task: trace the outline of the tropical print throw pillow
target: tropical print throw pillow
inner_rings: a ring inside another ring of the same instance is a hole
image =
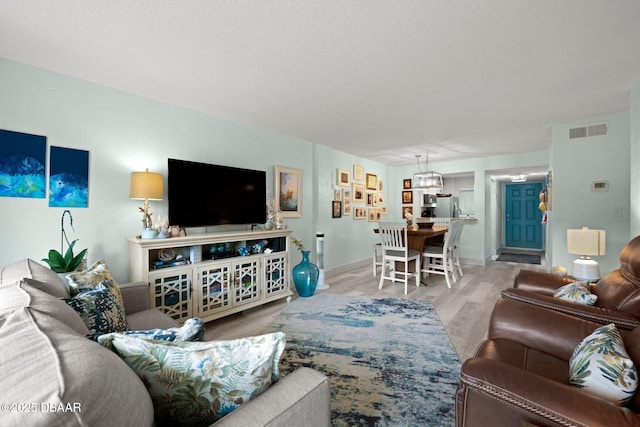
[[[633,362],[628,356],[621,335],[613,323],[601,327],[585,338],[575,349],[569,361],[570,367],[570,384],[582,388],[587,392],[614,403],[618,406],[624,406],[635,394],[638,382],[636,369]]]
[[[168,342],[132,337],[122,334],[114,334],[112,341],[113,349],[139,376],[147,387],[153,401],[156,420],[160,425],[185,426],[207,426],[267,389],[279,376],[278,363],[285,346],[285,335],[281,331],[259,336],[227,341],[195,342]]]
[[[204,321],[200,318],[190,318],[184,322],[183,326],[166,329],[156,329],[132,331],[126,331],[122,332],[105,334],[98,337],[97,340],[103,346],[111,350],[113,349],[112,342],[116,334],[123,334],[132,337],[150,339],[161,341],[174,342],[197,341],[202,341],[205,330]]]
[[[572,282],[557,289],[553,296],[557,298],[582,304],[594,306],[598,298],[596,294],[591,294],[589,284],[585,282]]]
[[[111,273],[105,261],[101,259],[97,261],[87,270],[71,273],[66,276],[69,282],[69,290],[71,295],[74,296],[80,293],[94,289],[99,284],[105,281],[110,281],[113,285],[110,289],[120,304],[124,307],[124,302],[117,282]]]

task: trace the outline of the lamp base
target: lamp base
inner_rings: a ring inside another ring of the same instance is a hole
[[[141,236],[142,239],[152,239],[156,237],[156,231],[153,229],[143,229]]]
[[[597,282],[600,278],[600,271],[598,263],[594,260],[588,257],[582,257],[575,260],[573,266],[572,276],[576,279],[580,281]]]

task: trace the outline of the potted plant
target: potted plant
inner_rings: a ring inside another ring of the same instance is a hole
[[[69,214],[70,220],[70,224],[73,230],[73,219],[69,210],[65,210],[62,215],[61,222],[61,248],[60,252],[54,249],[49,250],[48,254],[48,258],[43,258],[42,261],[46,262],[53,271],[57,273],[63,273],[76,271],[83,263],[87,250],[88,249],[83,249],[76,255],[72,252],[77,239],[71,242],[68,239],[64,227],[64,219],[66,214]],[[68,247],[64,255],[62,255],[63,245],[66,240]]]

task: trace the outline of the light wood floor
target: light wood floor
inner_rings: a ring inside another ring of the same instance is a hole
[[[464,277],[457,283],[453,283],[451,289],[447,288],[444,277],[432,275],[426,280],[427,284],[416,288],[415,282],[408,287],[408,295],[404,295],[404,284],[386,281],[382,289],[378,290],[379,274],[374,279],[371,264],[333,276],[325,281],[331,288],[318,292],[359,296],[407,298],[430,301],[434,306],[462,362],[471,356],[484,338],[492,307],[500,296],[501,290],[512,285],[516,273],[521,269],[545,270],[544,261],[542,265],[536,265],[494,261],[488,266],[463,265]],[[284,299],[207,323],[205,340],[231,339],[263,333],[272,320],[287,304]]]

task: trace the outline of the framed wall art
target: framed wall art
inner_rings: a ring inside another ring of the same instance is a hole
[[[349,190],[343,190],[342,198],[343,200],[343,216],[347,216],[351,215],[351,191]]]
[[[350,172],[344,169],[338,169],[337,172],[338,182],[336,183],[340,186],[349,186],[350,184]]]
[[[363,184],[355,184],[355,182],[352,186],[353,198],[353,202],[356,203],[360,203],[365,202],[365,188]]]
[[[377,175],[368,173],[366,175],[366,188],[369,190],[377,190],[378,188],[378,182]]]
[[[364,173],[364,167],[360,165],[354,164],[353,167],[353,180],[362,181],[363,181],[365,176]]]
[[[412,180],[410,179],[403,179],[403,189],[411,189],[412,187]]]
[[[84,208],[88,207],[89,151],[51,146],[50,151],[49,184],[49,207],[75,207]]]
[[[338,201],[332,201],[332,218],[341,218],[342,216],[342,202]]]
[[[46,137],[0,129],[0,183],[0,196],[5,197],[40,198],[45,198],[46,186],[45,181]]]
[[[283,166],[274,166],[274,177],[275,197],[277,209],[281,211],[283,217],[302,217],[302,170]]]
[[[413,191],[402,191],[402,204],[412,204],[413,202]]]
[[[363,207],[354,207],[354,213],[353,218],[356,220],[363,220],[367,218],[367,208]]]

